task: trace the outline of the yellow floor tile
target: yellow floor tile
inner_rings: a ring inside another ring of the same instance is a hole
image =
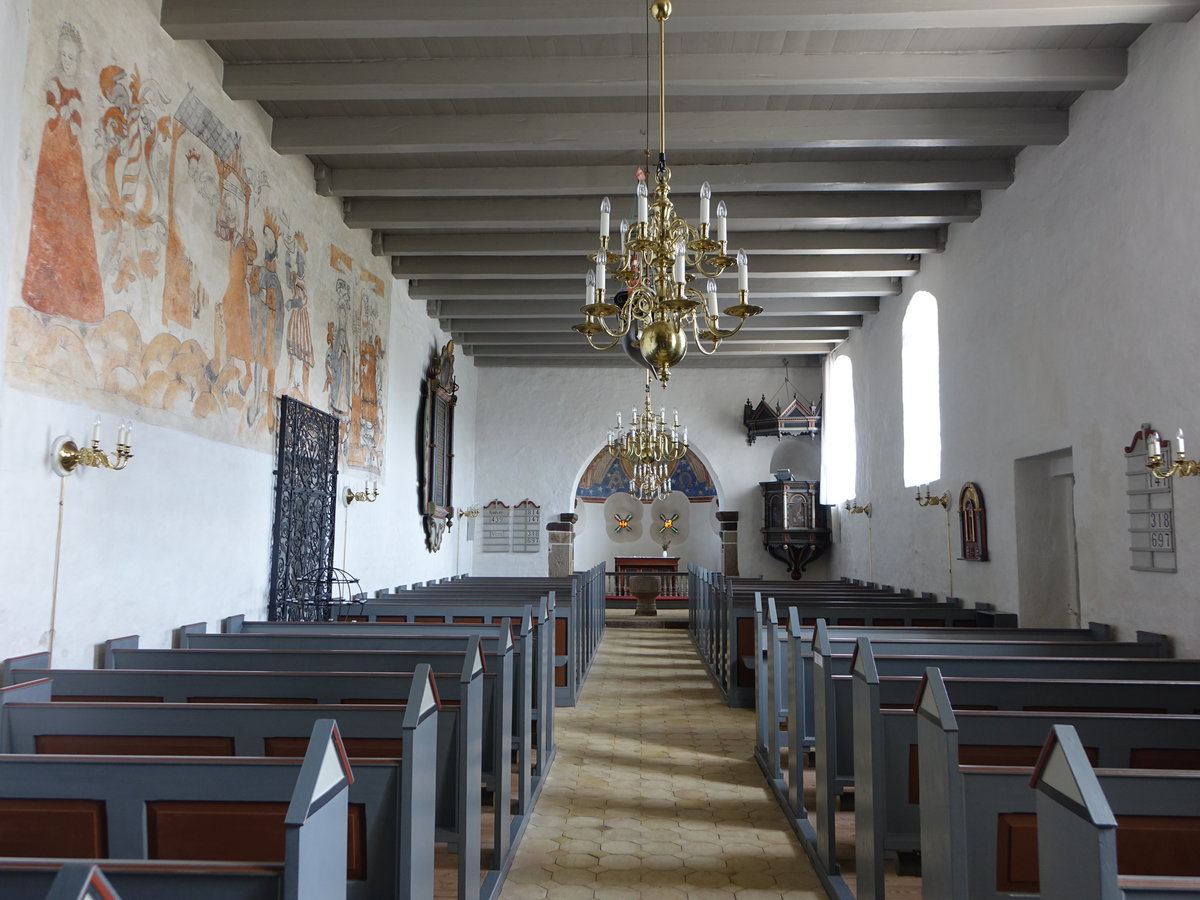
[[[824,893],[753,759],[754,719],[752,711],[728,709],[708,677],[686,632],[672,629],[608,629],[576,708],[556,709],[557,756],[500,899],[521,900],[533,897],[593,900],[743,900],[824,898]]]

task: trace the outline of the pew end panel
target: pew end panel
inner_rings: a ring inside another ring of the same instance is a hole
[[[0,663],[0,687],[13,685],[18,678],[13,672],[18,669],[29,669],[48,670],[50,666],[50,655],[47,651],[30,654],[9,658]]]

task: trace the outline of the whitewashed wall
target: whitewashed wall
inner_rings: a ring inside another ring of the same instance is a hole
[[[65,481],[50,473],[48,458],[51,441],[63,433],[86,439],[96,408],[29,392],[6,376],[0,397],[0,495],[5,513],[0,528],[0,658],[53,648],[55,665],[91,666],[96,643],[110,637],[138,632],[145,646],[167,646],[174,626],[241,612],[260,617],[265,612],[273,506],[273,453],[143,420],[141,409],[121,412],[137,419],[133,462],[121,473],[85,469]],[[451,541],[436,555],[426,552],[418,514],[416,436],[420,383],[430,355],[447,340],[408,297],[403,284],[388,283],[391,316],[387,330],[386,447],[378,502],[338,508],[336,563],[359,575],[365,589],[444,576],[463,569]],[[16,123],[22,115],[43,118],[44,64],[25,76],[29,0],[0,1],[0,108],[6,127],[0,135],[0,323],[6,322],[8,308],[19,306],[27,240],[36,142],[22,141]],[[220,63],[205,45],[192,42],[162,45],[155,0],[111,0],[105,10],[130,43],[120,62],[136,61],[143,50],[139,35],[154,46],[154,64],[222,101],[222,113],[241,123],[243,144],[269,145],[269,123],[256,105],[226,101],[219,93]],[[344,228],[338,201],[314,197],[311,167],[305,160],[274,157],[269,163],[273,186],[294,199],[311,246],[336,242],[357,260],[387,268],[371,260],[369,234]],[[456,371],[461,388],[457,419],[455,497],[472,496],[475,377],[470,361],[459,357]],[[27,44],[41,55],[57,41],[58,21],[36,17]],[[360,489],[367,473],[353,470],[340,482]],[[106,415],[105,445],[111,444],[117,418]],[[323,374],[314,371],[311,382],[319,390]],[[204,273],[222,284],[223,270]]]
[[[902,484],[900,397],[900,322],[908,297],[922,288],[938,297],[940,317],[943,449],[943,478],[934,488],[956,493],[966,479],[980,483],[987,499],[991,562],[953,564],[953,591],[968,601],[992,601],[1005,610],[1019,611],[1014,465],[1017,459],[1068,449],[1072,455],[1082,619],[1112,622],[1129,639],[1136,628],[1170,633],[1181,652],[1200,653],[1200,484],[1189,479],[1176,485],[1178,575],[1131,572],[1123,448],[1145,420],[1172,436],[1179,425],[1200,437],[1200,406],[1193,395],[1200,376],[1196,235],[1200,232],[1200,170],[1195,159],[1200,140],[1200,20],[1152,28],[1132,48],[1127,81],[1114,92],[1085,95],[1071,110],[1070,137],[1059,147],[1026,150],[1018,159],[1015,184],[1006,191],[987,193],[978,222],[951,227],[946,253],[924,259],[920,275],[907,281],[906,290],[841,349],[854,360],[860,448],[858,495],[873,504],[873,553],[868,557],[865,517],[840,514],[840,541],[833,556],[834,573],[866,578],[873,562],[875,578],[943,594],[949,589],[944,512],[919,508]]]
[[[617,411],[641,404],[644,381],[632,365],[627,368],[588,368],[569,371],[546,368],[499,368],[486,370],[480,380],[477,428],[476,502],[482,504],[497,497],[510,505],[528,497],[541,505],[546,519],[574,510],[574,492],[583,469],[604,443]],[[666,390],[654,387],[652,405],[678,408],[681,422],[689,427],[689,442],[709,467],[717,487],[720,510],[739,512],[739,558],[741,574],[787,578],[786,567],[769,557],[761,545],[762,501],[759,482],[770,480],[775,467],[793,465],[796,477],[805,477],[799,466],[810,464],[809,478],[819,478],[819,462],[810,439],[760,439],[749,447],[741,420],[745,400],[771,396],[782,385],[782,369],[777,362],[765,369],[705,369],[703,359],[675,371]],[[473,571],[479,574],[545,574],[547,567],[546,555],[482,553],[475,541]],[[820,396],[820,368],[793,369],[790,380],[811,401]],[[590,537],[574,559],[577,570],[601,561]],[[822,560],[810,567],[808,577],[824,578],[824,564]],[[612,544],[604,558],[620,553],[625,545]],[[596,352],[581,345],[580,355]],[[693,528],[704,519],[695,515]]]

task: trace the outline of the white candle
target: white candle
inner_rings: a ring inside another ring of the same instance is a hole
[[[101,433],[101,420],[100,416],[97,416],[94,421],[92,435],[92,441],[97,444],[100,441]]]
[[[674,281],[679,284],[685,283],[685,257],[686,249],[684,244],[681,240],[676,246],[676,251],[674,267]]]
[[[711,188],[708,182],[704,182],[701,187],[700,192],[700,208],[699,223],[706,225],[710,223],[710,208]]]
[[[605,238],[609,236],[610,230],[610,223],[611,203],[610,198],[606,196],[603,199],[600,206],[600,228],[599,233],[601,237]]]
[[[706,287],[707,299],[709,310],[709,315],[715,319],[718,315],[718,298],[717,285],[714,279],[709,279]]]
[[[606,273],[605,261],[601,259],[597,261],[595,269],[596,275],[595,274],[596,287],[602,295],[605,289]]]
[[[620,226],[621,253],[624,254],[626,247],[626,235],[629,228],[629,223],[627,219],[621,219]]]
[[[622,426],[622,417],[620,412],[618,410],[617,415],[617,426],[619,430]]]
[[[687,446],[688,440],[688,430],[686,426],[683,429],[683,444]]]
[[[724,201],[719,201],[717,208],[717,240],[724,243],[727,239],[727,208]]]
[[[738,269],[739,291],[748,291],[748,261],[744,250],[739,250],[737,256]]]
[[[676,408],[673,412],[674,426],[677,427],[679,426],[679,420],[678,411]]]
[[[638,221],[644,224],[648,221],[648,191],[644,181],[639,181],[637,187]]]
[[[585,304],[589,305],[595,302],[595,275],[593,270],[589,270],[585,278]]]
[[[1161,444],[1158,433],[1157,431],[1151,431],[1148,440],[1150,456],[1161,456]]]
[[[124,443],[128,446],[131,446],[132,440],[133,422],[127,419],[125,433],[125,439]]]
[[[1178,457],[1183,458],[1185,454],[1185,444],[1184,435],[1182,429],[1180,428],[1177,433],[1176,441],[1177,445],[1177,453]]]

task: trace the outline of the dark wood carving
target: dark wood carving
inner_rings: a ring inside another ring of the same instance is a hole
[[[764,512],[763,543],[769,554],[786,565],[793,580],[799,580],[807,566],[821,556],[831,543],[827,507],[819,505],[819,482],[799,480],[760,482],[764,500]]]
[[[958,509],[960,524],[960,535],[962,552],[961,559],[969,561],[988,561],[986,513],[982,492],[976,483],[968,482],[963,485],[959,495]]]
[[[453,519],[451,505],[453,442],[453,413],[457,400],[456,394],[458,386],[454,378],[454,341],[449,341],[433,358],[422,388],[420,438],[421,444],[420,511],[423,518],[427,549],[434,553],[440,549],[445,531],[452,526]]]

